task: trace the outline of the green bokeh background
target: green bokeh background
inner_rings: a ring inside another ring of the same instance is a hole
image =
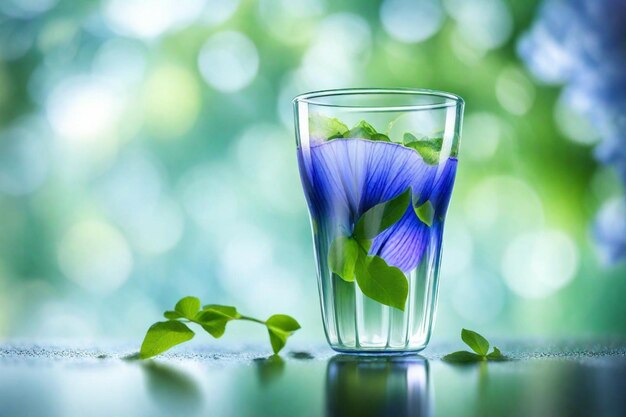
[[[302,92],[337,87],[417,87],[451,91],[465,98],[466,108],[459,171],[447,222],[435,340],[456,336],[462,326],[492,335],[541,336],[625,335],[626,268],[601,264],[588,230],[599,203],[621,192],[615,175],[592,159],[592,147],[598,139],[591,128],[559,99],[559,88],[537,84],[516,55],[516,43],[536,14],[537,3],[494,0],[442,1],[206,0],[5,1],[0,8],[0,338],[140,338],[147,327],[180,297],[194,293],[207,302],[236,305],[243,313],[263,317],[280,311],[297,317],[303,326],[301,341],[323,341],[308,216],[296,164],[290,99]],[[260,342],[266,334],[234,326],[226,338]],[[410,21],[416,9],[420,20]]]

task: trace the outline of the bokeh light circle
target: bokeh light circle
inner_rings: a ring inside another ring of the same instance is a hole
[[[442,8],[438,0],[422,0],[418,1],[410,0],[385,0],[382,4],[380,10],[381,21],[384,29],[391,37],[401,42],[414,43],[420,42],[429,38],[438,32],[442,25],[444,16]]]
[[[586,112],[583,109],[577,108],[574,95],[569,93],[569,90],[564,90],[560,95],[558,100],[554,108],[554,118],[558,129],[568,139],[575,143],[585,145],[592,145],[598,143],[601,138],[600,132],[594,128],[589,118],[585,116]]]
[[[365,70],[365,65],[369,57],[372,41],[371,30],[368,23],[360,16],[350,13],[338,13],[327,17],[319,23],[314,39],[304,55],[301,65],[297,71],[297,75],[299,87],[304,90],[341,87],[355,82]]]
[[[103,5],[103,15],[110,28],[117,33],[121,35],[148,39],[155,38],[168,31],[183,27],[195,20],[201,14],[204,4],[203,0],[186,0],[182,1],[172,0],[108,0]]]
[[[594,233],[599,245],[599,253],[601,260],[607,264],[615,263],[626,250],[626,199],[623,197],[614,197],[605,202],[602,206],[600,210],[594,225]]]
[[[19,124],[9,129],[0,132],[0,192],[12,195],[21,195],[31,193],[41,186],[47,177],[50,163],[48,150],[39,133],[31,132],[32,128],[25,123],[23,125]]]
[[[520,235],[507,246],[502,262],[502,272],[506,283],[513,292],[522,297],[533,299],[547,297],[565,286],[574,278],[579,266],[579,257],[578,250],[572,238],[563,232],[555,230],[541,230]]]
[[[234,92],[242,89],[251,83],[257,74],[259,65],[259,58],[256,46],[250,39],[240,32],[229,31],[217,33],[207,40],[200,51],[198,58],[198,65],[200,72],[207,83],[214,88],[223,92]]]
[[[512,114],[519,115],[523,115],[529,111],[535,99],[535,88],[531,80],[520,70],[514,67],[507,67],[501,71],[496,80],[496,96],[501,106]]]
[[[60,267],[66,277],[87,290],[98,293],[108,293],[120,287],[128,278],[131,272],[133,264],[133,257],[129,246],[124,236],[115,228],[108,223],[96,220],[87,220],[76,224],[63,236],[58,248],[58,259]]]
[[[192,128],[198,119],[201,105],[200,82],[187,67],[177,65],[167,64],[155,68],[147,78],[143,90],[144,124],[155,137],[173,139],[180,138]]]
[[[223,23],[233,16],[237,10],[241,0],[205,0],[204,12],[201,19],[202,23],[214,26]]]
[[[84,76],[78,76],[63,81],[54,88],[46,102],[46,113],[53,130],[63,139],[73,144],[92,142],[105,136],[115,128],[122,112],[123,100],[122,94],[108,83],[100,79]]]
[[[95,73],[101,78],[111,83],[115,83],[123,88],[130,88],[138,86],[142,81],[145,75],[147,66],[146,51],[139,41],[121,38],[114,38],[106,42],[99,48],[92,65]]]
[[[457,29],[462,38],[473,47],[480,50],[488,50],[500,47],[510,38],[513,30],[513,19],[510,9],[504,1],[500,0],[445,0],[444,5],[448,13],[457,22]]]

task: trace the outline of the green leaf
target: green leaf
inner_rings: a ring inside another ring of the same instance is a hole
[[[493,346],[493,351],[486,356],[488,360],[499,361],[507,360],[506,359],[506,358],[497,347]]]
[[[363,120],[356,125],[342,136],[345,138],[356,138],[369,139],[373,139],[378,133],[370,124]]]
[[[359,219],[355,227],[353,235],[358,240],[367,240],[372,239],[399,220],[403,216],[406,211],[411,199],[411,191],[408,187],[403,193],[388,201],[376,205],[365,212]]]
[[[266,322],[267,326],[280,330],[284,332],[293,332],[301,328],[300,324],[293,318],[291,316],[282,314],[277,314],[271,316]]]
[[[166,321],[164,322],[158,322],[152,325],[147,332],[140,349],[139,355],[141,359],[146,359],[154,356],[166,351],[174,346],[189,340],[193,338],[194,332],[188,328],[185,324],[178,321]]]
[[[201,304],[199,299],[197,297],[187,296],[178,301],[175,307],[175,311],[187,319],[192,320],[200,309]]]
[[[428,200],[418,207],[414,206],[414,210],[418,218],[424,223],[430,227],[432,226],[434,220],[435,212],[434,208],[431,202]]]
[[[206,312],[210,312],[209,317],[211,314],[215,315],[219,315],[231,319],[238,319],[242,316],[238,313],[236,308],[232,306],[218,305],[210,304],[212,305],[206,305],[203,307],[203,311],[198,314],[201,314]]]
[[[310,136],[316,138],[327,139],[342,138],[344,134],[349,130],[347,126],[337,119],[325,116],[319,113],[314,113],[309,116],[309,128]]]
[[[459,351],[446,355],[442,358],[444,361],[451,362],[464,363],[477,362],[485,360],[484,356],[481,356],[471,352],[465,351]]]
[[[486,356],[489,350],[489,343],[484,337],[477,333],[473,331],[465,329],[462,329],[461,337],[464,342],[475,352],[480,355]]]
[[[207,305],[198,313],[194,319],[194,321],[201,325],[203,329],[213,336],[215,338],[220,338],[225,332],[226,324],[232,320],[238,319],[242,316],[237,311],[235,307],[218,305]]]
[[[426,139],[426,138],[419,139],[414,135],[408,132],[405,132],[403,136],[403,144],[406,145],[407,145],[411,143]]]
[[[226,325],[229,321],[225,319],[215,320],[201,324],[201,327],[212,336],[217,339],[221,337],[225,332]]]
[[[372,134],[371,140],[377,141],[390,142],[391,142],[390,138],[386,135],[381,133],[377,133],[373,135]]]
[[[395,267],[388,265],[383,258],[376,256],[366,256],[362,252],[357,260],[356,276],[356,280],[362,292],[367,296],[381,303],[398,309],[404,312],[408,291],[408,280],[402,271]]]
[[[266,322],[271,343],[273,351],[276,355],[285,345],[288,337],[294,332],[301,328],[298,322],[290,316],[281,314],[277,314],[270,317]]]
[[[346,281],[350,282],[354,281],[355,265],[358,257],[359,249],[359,245],[353,238],[341,236],[333,240],[329,249],[328,261],[332,271]]]
[[[417,151],[426,163],[432,165],[437,165],[439,162],[443,141],[442,137],[432,139],[426,138],[419,139],[410,133],[405,133],[403,137],[403,144],[407,147],[411,148]]]
[[[164,317],[170,320],[175,320],[183,317],[180,313],[176,311],[169,310],[164,312]]]

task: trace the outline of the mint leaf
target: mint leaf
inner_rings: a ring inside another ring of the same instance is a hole
[[[508,359],[501,353],[501,352],[498,348],[494,346],[493,349],[493,351],[486,356],[488,360],[500,361]]]
[[[176,319],[183,318],[183,314],[182,316],[179,312],[175,311],[167,310],[169,311],[165,311],[163,315],[164,317],[170,320],[174,320]]]
[[[421,141],[425,140],[426,138],[424,137],[419,139],[414,135],[412,133],[406,132],[403,136],[403,144],[406,145],[407,145],[414,142]]]
[[[388,265],[383,258],[376,256],[366,256],[362,251],[357,261],[356,276],[356,280],[362,292],[367,296],[381,303],[398,309],[404,312],[408,291],[408,280],[402,271],[398,268]]]
[[[290,316],[281,314],[277,314],[270,317],[266,322],[267,327],[273,351],[276,355],[285,345],[288,337],[294,332],[301,328],[298,322]]]
[[[373,135],[372,134],[371,140],[378,141],[391,142],[390,138],[386,135],[381,133],[377,133]]]
[[[435,212],[433,205],[428,199],[427,201],[418,207],[414,206],[414,210],[418,218],[424,223],[431,228],[434,220]]]
[[[216,338],[220,338],[224,334],[227,323],[232,320],[238,319],[241,317],[234,306],[209,305],[204,307],[202,311],[197,314],[194,321],[202,326],[204,330]]]
[[[349,130],[347,126],[337,119],[325,116],[319,113],[314,113],[309,116],[309,128],[310,136],[319,139],[327,140],[326,139],[342,138],[344,134]]]
[[[140,349],[139,356],[142,360],[152,357],[165,351],[172,347],[189,340],[194,337],[194,332],[188,328],[185,324],[178,321],[168,321],[164,322],[158,322],[152,325],[147,332]]]
[[[464,362],[489,361],[506,361],[508,358],[502,354],[498,348],[494,346],[492,352],[488,354],[487,353],[489,349],[489,342],[481,335],[473,331],[465,329],[462,329],[461,335],[462,339],[475,353],[464,351],[460,351],[444,356],[442,359],[449,362]]]
[[[330,245],[328,259],[329,265],[332,271],[346,281],[350,282],[354,281],[355,266],[359,252],[359,244],[352,238],[343,236],[334,239]]]
[[[266,322],[267,326],[281,331],[290,333],[295,331],[301,328],[300,324],[293,318],[291,316],[283,314],[277,314],[271,316]]]
[[[212,336],[217,339],[221,337],[225,333],[226,325],[228,322],[228,320],[222,319],[208,321],[204,323],[200,323],[202,328]]]
[[[353,235],[357,240],[372,239],[402,218],[408,207],[411,197],[411,191],[408,187],[403,193],[388,201],[376,205],[365,212],[359,219],[355,227]]]
[[[175,311],[187,319],[192,320],[200,309],[200,305],[201,305],[200,301],[197,297],[187,296],[178,301],[175,307]]]
[[[453,353],[446,355],[442,358],[445,361],[462,363],[477,362],[485,360],[484,356],[478,355],[474,353],[466,351],[458,351]]]
[[[217,305],[211,304],[213,305],[207,305],[203,307],[202,313],[207,312],[216,315],[222,316],[226,318],[233,319],[237,319],[242,316],[237,312],[236,308],[231,306]]]
[[[474,331],[463,329],[461,335],[462,339],[473,351],[482,356],[486,356],[489,350],[489,343],[484,337]]]
[[[363,120],[356,125],[342,136],[345,138],[353,138],[372,139],[378,132],[370,124]]]
[[[410,133],[405,133],[403,136],[403,142],[404,146],[411,148],[417,151],[426,163],[432,165],[438,165],[443,142],[443,138],[431,138],[433,139],[425,138],[419,139]]]

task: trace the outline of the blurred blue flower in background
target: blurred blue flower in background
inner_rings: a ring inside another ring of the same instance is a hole
[[[548,84],[563,84],[562,101],[574,111],[587,117],[592,127],[602,140],[596,148],[596,156],[602,163],[612,166],[617,172],[622,183],[626,184],[626,71],[626,44],[624,40],[626,24],[626,2],[619,0],[599,0],[591,2],[580,0],[546,0],[540,10],[538,17],[528,33],[522,37],[518,45],[518,52],[534,75]],[[600,211],[593,231],[603,258],[610,263],[626,258],[626,196],[622,196],[621,200],[608,200]]]

